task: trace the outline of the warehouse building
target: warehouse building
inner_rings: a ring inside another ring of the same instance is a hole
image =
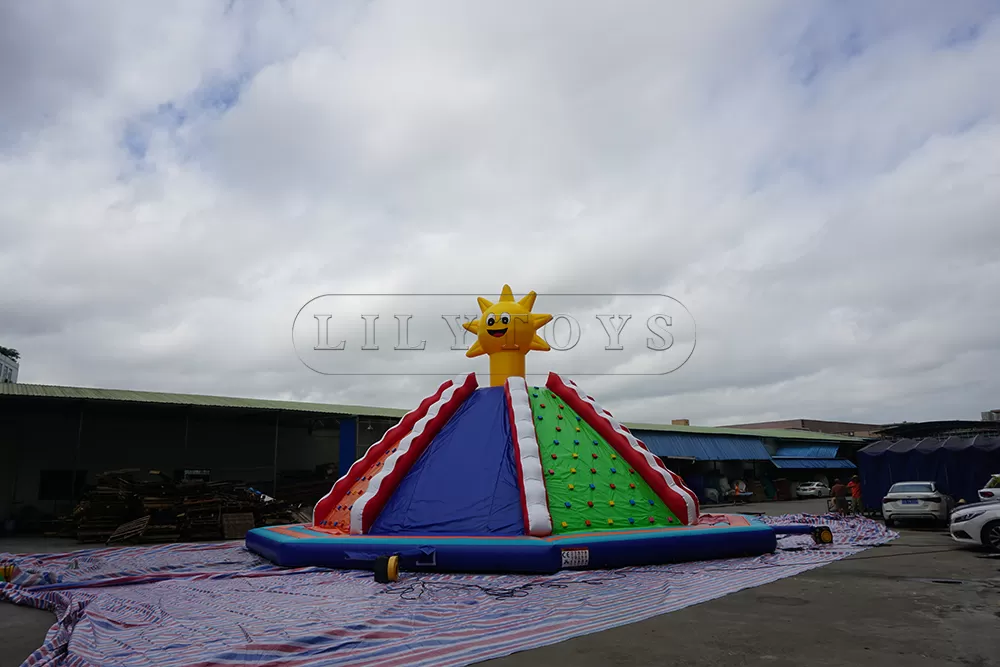
[[[4,463],[0,470],[0,520],[14,518],[21,530],[40,525],[46,520],[68,513],[104,471],[128,468],[159,471],[174,479],[196,478],[214,481],[238,481],[275,497],[285,498],[305,485],[304,499],[319,500],[321,490],[339,476],[405,414],[405,410],[356,406],[167,393],[8,383],[0,385],[0,450]],[[705,502],[723,498],[734,480],[746,480],[755,500],[786,497],[794,493],[794,483],[848,472],[855,466],[849,457],[866,442],[856,437],[777,429],[761,430],[649,424],[626,424],[651,450],[687,481]]]
[[[238,480],[276,497],[291,485],[306,480],[337,478],[341,460],[349,463],[376,441],[406,411],[364,407],[195,395],[24,384],[0,384],[0,456],[0,521],[13,517],[22,528],[69,512],[101,472],[125,468],[156,469],[175,479],[193,477],[215,481]]]

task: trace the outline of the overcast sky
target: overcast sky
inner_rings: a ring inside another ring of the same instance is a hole
[[[329,293],[466,293],[496,301],[503,284],[540,293],[535,312],[557,311],[544,294],[660,293],[681,301],[697,324],[697,344],[688,362],[669,375],[577,376],[578,383],[624,420],[716,424],[790,418],[890,421],[969,418],[1000,403],[1000,3],[979,1],[729,2],[356,2],[35,2],[0,2],[0,344],[21,350],[21,382],[310,400],[410,408],[444,379],[431,376],[339,376],[314,373],[296,355],[291,323],[310,298]],[[555,351],[529,355],[528,369],[545,372]],[[597,364],[607,372],[630,367],[619,354]],[[485,372],[483,356],[456,367]],[[587,317],[610,305],[596,298]],[[428,350],[422,371],[438,363]]]

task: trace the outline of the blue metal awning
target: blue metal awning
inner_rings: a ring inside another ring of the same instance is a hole
[[[796,444],[794,445],[779,445],[774,456],[786,458],[806,458],[829,459],[836,459],[838,455],[839,444]]]
[[[694,434],[636,430],[632,433],[645,443],[652,453],[662,458],[684,458],[702,461],[726,461],[731,460],[754,461],[767,461],[772,459],[760,439],[751,437]]]
[[[777,468],[782,469],[852,469],[857,468],[855,464],[847,459],[831,458],[783,458],[775,456],[771,460]]]

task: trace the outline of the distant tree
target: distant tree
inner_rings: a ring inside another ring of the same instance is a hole
[[[20,354],[16,349],[0,346],[0,354],[6,356],[15,361],[19,359]]]

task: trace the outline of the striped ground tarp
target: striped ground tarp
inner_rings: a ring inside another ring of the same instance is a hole
[[[0,599],[53,611],[58,617],[42,646],[23,664],[76,667],[199,667],[252,664],[260,667],[375,666],[407,665],[433,667],[466,665],[634,622],[806,571],[894,539],[897,535],[876,522],[858,517],[794,515],[765,519],[772,523],[825,523],[834,529],[834,544],[817,547],[807,535],[782,538],[776,553],[754,558],[709,561],[598,572],[565,572],[551,576],[434,575],[403,573],[399,581],[388,586],[375,583],[370,573],[309,568],[289,570],[274,567],[235,543],[101,549],[46,555],[0,555],[2,565],[15,567],[11,582],[0,586]]]

